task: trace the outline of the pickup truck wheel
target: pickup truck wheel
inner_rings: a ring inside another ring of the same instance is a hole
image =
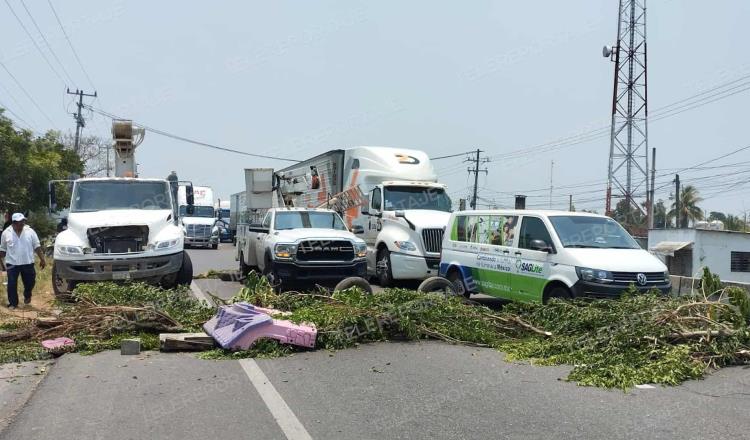
[[[240,252],[239,259],[239,271],[242,277],[243,276],[247,276],[249,273],[251,269],[245,262],[244,253]]]
[[[381,287],[390,287],[393,283],[392,270],[391,265],[390,252],[387,248],[383,248],[377,252],[376,269],[376,274],[378,282]]]
[[[193,271],[192,262],[187,252],[183,252],[183,260],[180,269],[177,274],[176,281],[176,285],[188,285],[192,282],[193,276]]]
[[[218,243],[215,243],[211,245],[212,249],[214,250],[218,249]]]
[[[280,293],[284,292],[286,287],[280,278],[278,277],[273,268],[273,262],[270,257],[266,254],[264,267],[262,273],[274,290],[275,292]]]

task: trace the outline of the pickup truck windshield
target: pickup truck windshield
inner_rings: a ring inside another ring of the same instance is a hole
[[[193,214],[189,215],[189,217],[202,217],[213,218],[215,215],[214,208],[209,206],[194,206]],[[187,216],[187,205],[181,205],[179,209],[179,216],[182,217]]]
[[[75,183],[70,212],[89,212],[105,210],[128,209],[141,209],[166,210],[171,209],[171,201],[167,183],[151,181],[83,181]]]
[[[563,246],[567,248],[597,248],[620,249],[640,249],[639,245],[620,224],[610,218],[583,216],[550,216],[549,218]]]
[[[430,188],[406,186],[389,186],[384,188],[384,209],[389,211],[394,210],[422,209],[427,210],[434,210],[450,212],[451,208],[451,201],[449,197],[442,188]]]
[[[345,225],[337,213],[326,212],[289,211],[291,212],[276,212],[274,230],[281,230],[303,228],[316,228],[342,230],[346,230]]]

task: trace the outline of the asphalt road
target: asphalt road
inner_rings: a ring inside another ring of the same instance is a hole
[[[252,382],[239,361],[202,361],[189,354],[148,353],[138,356],[120,356],[118,352],[105,352],[93,356],[65,355],[57,361],[21,413],[0,436],[1,440],[78,438],[83,439],[129,439],[148,438],[171,439],[241,438],[264,439],[303,438],[326,439],[370,439],[605,438],[612,439],[653,438],[703,439],[708,438],[746,438],[750,428],[750,369],[734,368],[722,370],[706,379],[675,387],[631,390],[627,392],[580,387],[562,380],[568,368],[535,366],[505,362],[501,353],[488,349],[478,349],[435,342],[370,344],[334,353],[320,350],[284,358],[252,361],[265,376],[262,383]],[[289,424],[283,406],[308,435],[285,436],[280,426]],[[259,392],[271,384],[284,405]]]
[[[191,248],[187,251],[190,256],[193,266],[193,271],[194,275],[202,274],[207,272],[212,269],[215,270],[238,270],[238,262],[234,260],[236,248],[230,243],[220,243],[218,249],[214,250],[210,248]]]
[[[722,369],[701,381],[693,381],[677,387],[656,387],[623,391],[579,387],[564,380],[568,367],[541,367],[504,361],[502,353],[493,350],[450,345],[440,342],[366,344],[340,352],[311,351],[284,358],[235,361],[203,361],[190,354],[145,353],[137,356],[121,356],[116,350],[91,356],[66,355],[44,369],[47,377],[35,375],[40,368],[34,365],[16,371],[19,376],[0,389],[0,410],[19,413],[0,434],[0,440],[33,439],[135,439],[146,438],[198,440],[209,438],[297,439],[376,439],[596,438],[621,439],[642,438],[747,438],[750,427],[750,367]],[[220,250],[189,250],[195,265],[201,269],[233,269],[233,247],[224,244]],[[239,284],[211,280],[195,280],[206,289],[226,289],[225,296],[239,288]],[[45,378],[36,387],[38,377]]]

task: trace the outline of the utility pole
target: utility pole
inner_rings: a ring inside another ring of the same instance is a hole
[[[572,212],[573,210],[573,196],[571,193],[569,196],[569,212]]]
[[[465,160],[467,162],[474,162],[474,168],[468,168],[467,170],[469,174],[474,173],[474,181],[473,194],[472,199],[470,205],[473,210],[476,210],[477,195],[478,187],[478,176],[479,172],[483,172],[487,175],[488,171],[486,168],[480,169],[480,164],[489,162],[488,158],[481,159],[479,154],[483,151],[478,148],[475,152],[476,155],[474,159],[470,157]]]
[[[655,161],[656,153],[655,148],[652,148],[651,175],[651,182],[649,194],[648,199],[648,226],[649,230],[654,228],[654,207],[655,187],[654,189],[655,181]]]
[[[551,161],[550,170],[550,176],[549,197],[549,209],[552,209],[552,204],[553,184],[553,176],[554,164],[554,160]]]
[[[76,154],[79,154],[80,140],[81,129],[85,126],[85,121],[82,116],[83,98],[84,96],[97,98],[97,94],[96,90],[93,94],[88,94],[81,90],[76,89],[76,92],[71,92],[70,89],[67,89],[67,94],[72,95],[78,95],[77,112],[72,114],[76,122],[75,149]]]
[[[676,219],[675,228],[679,229],[680,227],[681,206],[680,193],[680,183],[679,174],[676,174],[674,179],[675,187],[675,215]]]

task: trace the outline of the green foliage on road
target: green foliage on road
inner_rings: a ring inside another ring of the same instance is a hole
[[[318,294],[276,294],[262,279],[250,276],[246,287],[233,299],[292,313],[285,318],[297,322],[314,323],[319,331],[316,348],[344,349],[361,343],[388,340],[440,339],[453,343],[490,347],[506,352],[509,360],[525,360],[541,365],[573,365],[568,379],[583,385],[625,389],[644,382],[671,385],[702,377],[710,369],[750,361],[750,333],[747,326],[747,293],[740,289],[732,288],[721,290],[719,301],[708,301],[705,297],[717,294],[711,290],[704,296],[689,298],[664,297],[656,292],[641,294],[632,291],[619,300],[593,300],[553,301],[547,305],[513,303],[498,311],[458,298],[399,289],[388,289],[376,295],[369,295],[355,289],[336,292],[329,296]],[[284,355],[277,344],[272,343],[249,352],[223,353],[232,357]],[[718,289],[711,276],[705,282],[707,289]],[[211,358],[221,357],[221,350],[210,353]]]

